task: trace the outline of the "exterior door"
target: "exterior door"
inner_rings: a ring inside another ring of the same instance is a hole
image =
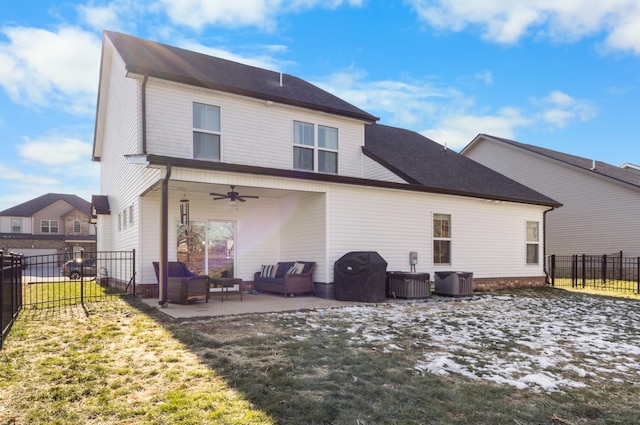
[[[191,221],[188,227],[177,223],[177,260],[185,263],[190,271],[199,274],[207,274],[211,277],[234,277],[235,253],[235,221],[215,221]]]

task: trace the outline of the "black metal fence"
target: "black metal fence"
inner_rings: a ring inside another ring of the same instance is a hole
[[[82,251],[74,254],[58,254],[24,257],[20,255],[0,256],[2,260],[2,294],[0,300],[0,313],[2,317],[2,339],[4,340],[14,321],[21,312],[54,312],[81,305],[86,313],[88,303],[106,301],[128,295],[135,296],[136,287],[135,250],[129,251],[87,252]]]
[[[552,255],[547,257],[548,282],[551,286],[589,289],[601,291],[609,291],[628,292],[640,294],[640,257],[624,257],[622,252],[599,256],[589,255],[556,256]]]
[[[0,339],[0,349],[2,348],[4,341],[10,330],[22,307],[22,293],[21,274],[23,266],[23,256],[14,254],[5,254],[0,250],[0,328],[1,332]]]

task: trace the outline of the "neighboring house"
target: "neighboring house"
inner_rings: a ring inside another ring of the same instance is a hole
[[[629,164],[618,167],[592,159],[584,158],[484,134],[480,134],[462,150],[462,154],[561,202],[563,207],[547,214],[547,254],[563,255],[585,254],[592,255],[614,254],[622,251],[624,256],[636,257],[640,255],[640,169],[636,166]]]
[[[16,252],[27,256],[57,254],[68,254],[69,258],[81,250],[90,251],[96,251],[96,241],[95,226],[89,224],[90,214],[90,203],[75,195],[49,193],[0,212],[0,249],[6,252]]]
[[[250,281],[262,265],[299,260],[316,261],[313,279],[319,283],[333,283],[334,262],[349,251],[377,251],[388,263],[388,270],[409,271],[409,252],[418,252],[417,272],[473,271],[476,287],[502,285],[539,285],[544,283],[542,225],[546,211],[561,204],[413,132],[376,124],[376,117],[295,76],[273,72],[113,32],[104,32],[93,158],[101,163],[101,195],[93,197],[97,219],[99,250],[136,250],[138,291],[157,285],[152,261],[186,260],[193,272],[231,276]],[[226,193],[254,196],[237,202],[214,194]],[[187,227],[183,224],[188,204],[190,219]]]

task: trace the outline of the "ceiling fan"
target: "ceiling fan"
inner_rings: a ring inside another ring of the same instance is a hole
[[[210,193],[210,196],[214,196],[213,200],[229,199],[232,202],[238,201],[240,202],[244,202],[247,200],[244,198],[251,198],[258,199],[258,196],[244,195],[241,196],[238,192],[235,191],[235,185],[230,185],[231,191],[225,194],[215,193]]]

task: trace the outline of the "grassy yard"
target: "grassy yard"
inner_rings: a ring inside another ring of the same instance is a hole
[[[68,308],[54,315],[26,310],[0,351],[0,424],[355,424],[625,424],[640,423],[640,301],[622,300],[547,289],[482,295],[460,300],[435,298],[425,302],[255,315],[225,318],[174,320],[135,301],[92,304],[88,316],[83,309]]]

